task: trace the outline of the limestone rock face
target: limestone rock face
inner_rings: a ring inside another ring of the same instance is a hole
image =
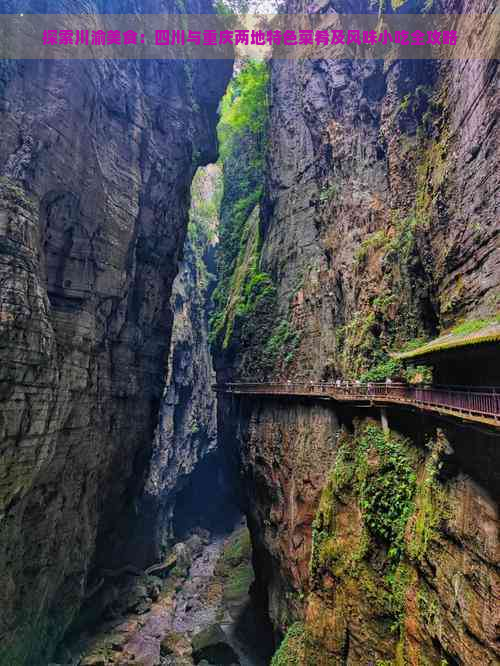
[[[111,568],[133,562],[133,554],[126,549],[126,535],[135,514],[135,503],[143,484],[164,384],[164,368],[171,327],[170,294],[185,236],[191,179],[198,164],[215,160],[216,109],[231,72],[230,61],[100,61],[89,62],[31,61],[0,64],[0,455],[0,574],[2,590],[0,633],[5,664],[36,663],[41,647],[53,645],[70,622],[85,593],[90,566]],[[174,11],[173,3],[158,1],[148,4],[148,12]],[[189,11],[200,13],[211,11],[207,2],[189,2]],[[140,2],[130,2],[116,11],[145,11]],[[46,11],[60,11],[62,4],[55,2],[41,8]],[[85,11],[99,11],[101,3],[85,3]],[[19,9],[15,2],[9,2],[6,11]]]
[[[240,446],[243,500],[248,509],[248,519],[252,537],[254,565],[259,581],[258,589],[267,591],[270,613],[276,627],[282,628],[299,615],[305,593],[308,589],[309,563],[311,552],[312,524],[318,502],[335,455],[335,445],[339,427],[338,418],[334,411],[322,405],[297,404],[293,406],[277,401],[268,404],[261,400],[258,404],[247,405],[242,402],[238,411],[233,412],[229,405],[221,405],[222,421],[228,426],[223,431],[230,438],[226,443],[228,450],[234,449],[234,432],[229,427],[232,418]]]
[[[301,627],[301,649],[299,663],[321,666],[395,660],[404,656],[405,663],[417,666],[423,663],[492,664],[497,662],[495,591],[500,583],[495,563],[498,557],[498,438],[448,423],[441,432],[437,422],[394,409],[389,416],[390,438],[402,438],[412,487],[408,514],[401,537],[402,556],[390,555],[395,541],[381,536],[370,525],[374,515],[383,523],[391,513],[390,507],[399,501],[400,486],[392,477],[386,482],[386,468],[375,448],[368,449],[367,468],[363,468],[363,433],[370,427],[381,434],[380,415],[374,410],[358,410],[329,405],[277,400],[240,401],[238,407],[225,405],[226,432],[228,449],[234,446],[235,432],[239,443],[242,488],[253,545],[257,590],[266,595],[270,614],[278,639],[297,621]],[[378,505],[379,497],[358,490],[371,487],[388,488],[388,506]],[[471,461],[471,451],[481,451],[481,460]],[[368,468],[366,487],[358,481]],[[366,501],[376,508],[373,514],[368,512]],[[284,654],[292,662],[292,652]],[[436,453],[435,443],[443,447]]]
[[[208,323],[211,295],[216,282],[214,257],[217,245],[218,203],[220,196],[222,174],[219,165],[212,164],[198,171],[193,182],[190,215],[189,232],[185,245],[184,257],[173,287],[171,299],[173,326],[167,376],[146,484],[140,502],[140,518],[135,539],[137,552],[149,548],[144,557],[156,559],[174,542],[187,537],[193,529],[202,528],[210,530],[219,528],[233,519],[234,509],[228,498],[230,489],[225,466],[217,445],[217,403],[214,389],[215,377],[208,341]],[[143,533],[152,529],[155,535],[154,541],[144,542]]]
[[[176,494],[184,487],[197,464],[207,455],[215,450],[217,442],[215,393],[212,388],[215,378],[208,346],[207,303],[207,293],[193,247],[189,242],[173,289],[172,302],[174,322],[169,360],[169,371],[160,411],[160,418],[154,442],[153,454],[144,498],[145,518],[153,513],[158,536],[156,542],[157,547],[168,545],[173,536],[173,524]]]
[[[274,374],[307,378],[354,376],[374,362],[380,352],[418,337],[431,337],[463,318],[485,318],[498,311],[499,258],[498,225],[498,79],[497,60],[457,61],[394,61],[346,60],[274,61],[271,66],[269,145],[262,223],[263,235],[260,270],[271,275],[277,288],[278,320],[286,321],[300,340],[294,354],[274,368]],[[435,11],[493,12],[494,1],[471,2],[434,4]],[[379,11],[369,0],[355,3],[321,2],[322,11],[342,10],[357,13]],[[239,370],[255,366],[256,351],[241,350]],[[289,12],[306,11],[307,7],[299,0],[287,4]]]
[[[268,379],[332,380],[338,377],[356,378],[391,350],[413,339],[431,337],[464,318],[486,318],[498,311],[499,267],[499,150],[497,61],[436,62],[320,61],[274,61],[271,66],[269,149],[260,227],[262,242],[259,269],[271,276],[277,292],[278,322],[259,334],[283,346]],[[257,588],[267,591],[271,617],[279,636],[297,621],[290,644],[302,641],[302,656],[289,663],[318,664],[409,663],[494,664],[498,658],[492,609],[499,580],[494,564],[498,551],[498,437],[424,415],[415,416],[396,409],[389,410],[389,425],[395,438],[404,436],[413,505],[407,508],[407,532],[400,534],[397,547],[369,529],[367,485],[337,486],[331,481],[343,440],[363,457],[363,430],[377,413],[302,400],[229,398],[221,408],[225,445],[230,453],[238,439],[244,499],[255,552]],[[220,377],[251,377],[247,369],[259,368],[259,351],[249,346],[235,351],[231,364],[222,357]],[[495,3],[488,1],[434,3],[435,10],[492,12]],[[377,2],[325,2],[320,10],[378,11]],[[440,441],[442,427],[449,448],[427,483],[434,460],[426,445]],[[366,466],[383,479],[384,469],[376,450],[368,449]],[[346,479],[365,477],[353,460],[346,465],[338,463]],[[305,2],[288,2],[289,12],[306,10]],[[380,518],[390,512],[386,505],[375,512]],[[435,497],[431,500],[424,493],[432,486]],[[286,347],[290,335],[299,343]]]

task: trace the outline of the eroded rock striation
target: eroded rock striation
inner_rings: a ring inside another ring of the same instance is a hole
[[[126,536],[136,516],[136,500],[142,491],[164,384],[164,370],[172,320],[169,299],[186,231],[191,180],[197,166],[216,159],[216,109],[231,72],[230,61],[95,61],[82,62],[45,61],[3,62],[0,66],[0,347],[2,359],[0,370],[0,458],[0,579],[3,592],[0,613],[1,660],[9,665],[44,663],[85,596],[91,569],[112,568],[135,562]],[[175,12],[174,3],[159,1],[148,4],[148,12]],[[140,2],[117,3],[117,11],[145,11]],[[209,2],[189,2],[189,12],[210,12]],[[82,10],[99,12],[102,2],[82,3]],[[61,11],[62,4],[45,4],[42,11]],[[16,2],[9,2],[3,11],[20,11]]]
[[[498,314],[499,272],[499,194],[498,62],[494,60],[435,62],[419,61],[281,61],[271,63],[267,162],[258,229],[257,259],[238,284],[251,285],[258,272],[263,289],[240,289],[251,297],[220,337],[218,357],[219,378],[330,380],[391,373],[391,352],[433,337],[463,322],[488,321]],[[494,664],[498,659],[494,609],[498,586],[498,435],[397,409],[388,410],[389,432],[383,430],[378,412],[297,400],[241,398],[220,406],[227,450],[234,453],[234,438],[238,439],[246,509],[254,547],[258,585],[267,592],[270,614],[279,637],[287,635],[273,663],[329,664],[394,663]],[[433,3],[436,11],[492,12],[494,3]],[[339,3],[321,2],[321,10],[378,11],[375,2]],[[465,383],[485,384],[480,363],[473,368],[474,349],[469,348]],[[301,2],[289,2],[289,12],[306,10]],[[262,303],[272,318],[260,317]],[[396,3],[404,11],[416,3]]]
[[[135,551],[141,550],[146,544],[151,550],[149,558],[158,559],[173,542],[187,536],[192,529],[202,528],[217,532],[229,529],[239,516],[231,497],[232,492],[226,466],[218,448],[216,396],[214,389],[215,376],[208,338],[211,297],[216,281],[215,255],[217,244],[218,214],[222,182],[220,165],[212,164],[198,170],[193,181],[189,224],[183,260],[172,289],[171,305],[174,318],[166,381],[147,479],[139,511],[141,517]],[[142,532],[151,530],[152,523],[156,538],[145,543]]]
[[[276,61],[271,64],[270,105],[267,160],[258,257],[259,270],[274,282],[276,316],[267,323],[266,338],[275,337],[280,354],[269,363],[269,345],[251,345],[252,337],[261,338],[260,317],[240,317],[229,340],[224,340],[225,366],[234,367],[233,375],[288,376],[310,378],[354,377],[387,357],[387,351],[418,338],[431,337],[463,318],[486,318],[498,312],[499,257],[498,230],[498,182],[497,59],[469,61],[390,61],[348,60]],[[441,10],[491,13],[495,4],[486,0],[480,3],[449,3]],[[344,3],[324,2],[321,10],[379,11],[366,1],[347,8]],[[262,294],[256,288],[249,315],[257,308]],[[306,11],[299,1],[287,4],[290,12]],[[233,364],[231,342],[240,359]]]

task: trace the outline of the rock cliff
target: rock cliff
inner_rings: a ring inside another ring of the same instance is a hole
[[[276,61],[271,64],[267,161],[260,230],[259,271],[273,282],[275,315],[269,322],[264,336],[275,339],[274,349],[242,339],[264,335],[259,324],[252,330],[252,317],[240,316],[223,348],[225,367],[236,366],[236,373],[309,378],[353,377],[387,359],[387,352],[414,340],[429,338],[465,318],[487,318],[497,313],[499,304],[498,185],[497,59],[461,61],[395,61],[345,60]],[[435,5],[435,9],[492,12],[495,3],[487,0],[477,3]],[[347,6],[351,12],[378,11],[374,3],[362,2]],[[346,8],[346,3],[324,2],[321,11]],[[307,10],[299,1],[287,4],[291,13]],[[232,363],[231,347],[237,350],[238,360]],[[405,12],[405,2],[396,4]]]
[[[164,382],[164,370],[172,320],[169,299],[185,236],[191,180],[197,167],[216,159],[215,125],[217,107],[231,72],[230,61],[47,61],[3,62],[0,66],[0,345],[2,360],[0,371],[0,456],[0,576],[3,593],[0,613],[1,661],[7,665],[45,663],[85,595],[91,570],[117,567],[135,561],[126,543],[145,479]],[[140,2],[116,3],[116,11],[173,12],[175,4],[156,0],[143,7]],[[32,3],[33,11],[61,11],[62,3]],[[189,10],[196,13],[211,11],[208,2],[189,2]],[[27,3],[8,2],[2,11],[27,11]],[[83,11],[99,12],[102,2],[84,3]]]
[[[233,429],[227,428],[228,448],[238,438],[244,500],[252,536],[258,588],[266,599],[278,640],[286,635],[273,664],[318,664],[495,664],[498,658],[496,635],[496,596],[498,588],[498,471],[497,437],[395,409],[389,415],[390,433],[384,434],[376,410],[355,410],[308,402],[275,400],[241,401],[232,409],[226,404],[225,423],[233,422]]]
[[[186,537],[191,528],[204,528],[216,532],[230,527],[239,516],[231,499],[232,492],[226,466],[217,447],[216,396],[213,387],[215,376],[208,341],[208,322],[212,292],[216,282],[215,254],[217,245],[218,217],[222,183],[221,167],[213,164],[198,170],[192,184],[190,218],[183,259],[172,289],[171,305],[173,313],[173,328],[168,363],[168,372],[148,476],[139,510],[141,529],[137,536],[136,553],[146,546],[153,550],[147,555],[155,560],[176,540]],[[144,542],[144,528],[150,530],[152,522],[156,539]]]
[[[224,315],[233,324],[218,341],[219,378],[331,380],[337,377],[383,376],[393,370],[391,352],[433,337],[464,322],[472,326],[499,314],[499,193],[498,61],[477,61],[303,61],[271,62],[264,189],[255,235],[241,235],[242,244],[258,248],[255,270],[247,261],[246,285],[259,273],[263,290],[242,290],[252,298],[230,318],[231,289]],[[278,638],[287,633],[273,664],[439,664],[494,664],[498,658],[494,607],[499,581],[495,564],[498,547],[498,436],[434,417],[390,409],[388,433],[383,431],[377,410],[346,409],[299,400],[241,398],[220,406],[227,450],[234,454],[234,438],[238,438],[245,507],[254,545],[257,580],[265,591]],[[494,2],[433,3],[434,11],[493,11]],[[379,11],[374,2],[340,3],[322,2],[320,10]],[[481,384],[484,378],[478,365],[462,382]],[[305,10],[301,2],[289,2],[289,12]],[[395,3],[403,11],[426,3]]]

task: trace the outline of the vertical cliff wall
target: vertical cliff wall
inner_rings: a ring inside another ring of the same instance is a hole
[[[258,297],[237,319],[217,352],[220,378],[331,380],[337,377],[358,378],[365,373],[390,374],[391,353],[467,322],[488,321],[499,314],[498,174],[499,154],[497,60],[452,62],[402,61],[336,61],[272,62],[270,78],[267,164],[260,216],[254,237],[240,236],[248,257],[256,236],[260,238],[256,272],[266,276],[265,311],[273,316],[261,316]],[[379,412],[328,407],[307,401],[257,400],[229,399],[220,407],[227,450],[234,453],[234,438],[239,442],[239,461],[260,586],[267,594],[271,616],[279,636],[289,631],[274,664],[444,663],[453,664],[494,663],[498,658],[493,607],[499,582],[495,562],[498,550],[498,435],[395,409],[389,411],[389,432],[382,431]],[[377,3],[322,2],[318,11],[378,12]],[[493,12],[494,2],[478,3],[432,3],[435,11]],[[430,3],[395,3],[401,12]],[[290,2],[289,12],[308,10],[301,2]],[[482,383],[481,367],[476,368],[472,383]]]
[[[497,313],[499,304],[498,185],[497,59],[444,62],[347,60],[277,61],[271,65],[266,183],[261,208],[259,272],[270,277],[275,293],[276,315],[265,322],[267,330],[259,336],[274,339],[275,345],[240,343],[238,335],[252,324],[251,317],[234,327],[234,336],[225,337],[226,367],[236,366],[240,375],[260,374],[319,378],[339,375],[352,377],[388,359],[388,352],[415,340],[429,338],[465,318],[487,318]],[[319,11],[377,12],[376,3],[323,2]],[[435,5],[434,11],[492,12],[495,3],[485,2]],[[309,11],[301,2],[288,3],[289,12]],[[231,360],[231,343],[238,352],[236,364]],[[399,12],[411,7],[398,2]]]
[[[215,255],[218,241],[218,218],[222,187],[221,166],[213,164],[197,171],[191,190],[190,218],[183,259],[172,289],[171,306],[173,313],[173,327],[168,363],[168,372],[150,464],[150,468],[140,511],[142,529],[139,533],[136,549],[151,548],[149,558],[157,559],[164,550],[174,542],[186,536],[186,531],[196,527],[223,529],[234,517],[224,462],[217,447],[216,395],[213,389],[215,374],[209,349],[208,326],[212,293],[216,283]],[[144,542],[143,530],[151,531],[151,522],[156,539]]]
[[[85,593],[90,565],[113,567],[133,561],[126,537],[144,480],[163,389],[165,359],[171,329],[170,294],[186,230],[191,179],[198,165],[216,159],[215,127],[217,106],[231,72],[231,62],[100,61],[80,62],[45,61],[5,62],[0,65],[0,330],[1,370],[0,576],[2,589],[0,628],[2,664],[46,663],[50,649],[70,622]],[[175,11],[172,2],[150,2],[148,11]],[[117,5],[117,11],[145,11],[137,2]],[[192,2],[190,12],[210,11],[209,4]],[[100,11],[101,3],[85,4],[85,11]],[[42,11],[61,11],[56,1]],[[19,11],[17,4],[9,2],[4,11]]]
[[[243,493],[253,542],[258,591],[266,598],[278,641],[285,636],[272,665],[295,663],[316,665],[376,663],[401,664],[494,664],[499,657],[495,638],[498,536],[498,436],[395,409],[389,413],[390,433],[384,433],[377,410],[359,410],[306,401],[277,399],[253,401],[239,399],[223,406],[228,450],[234,449],[234,437],[239,441]]]

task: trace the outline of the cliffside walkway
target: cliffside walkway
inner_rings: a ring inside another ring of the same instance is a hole
[[[435,412],[469,421],[474,421],[500,428],[500,388],[484,387],[463,387],[429,386],[418,387],[399,383],[376,383],[364,384],[340,382],[341,383],[305,383],[287,382],[285,383],[232,383],[222,384],[215,387],[218,392],[234,395],[295,396],[304,396],[336,401],[362,404],[362,406],[399,404],[413,406],[424,411]]]

